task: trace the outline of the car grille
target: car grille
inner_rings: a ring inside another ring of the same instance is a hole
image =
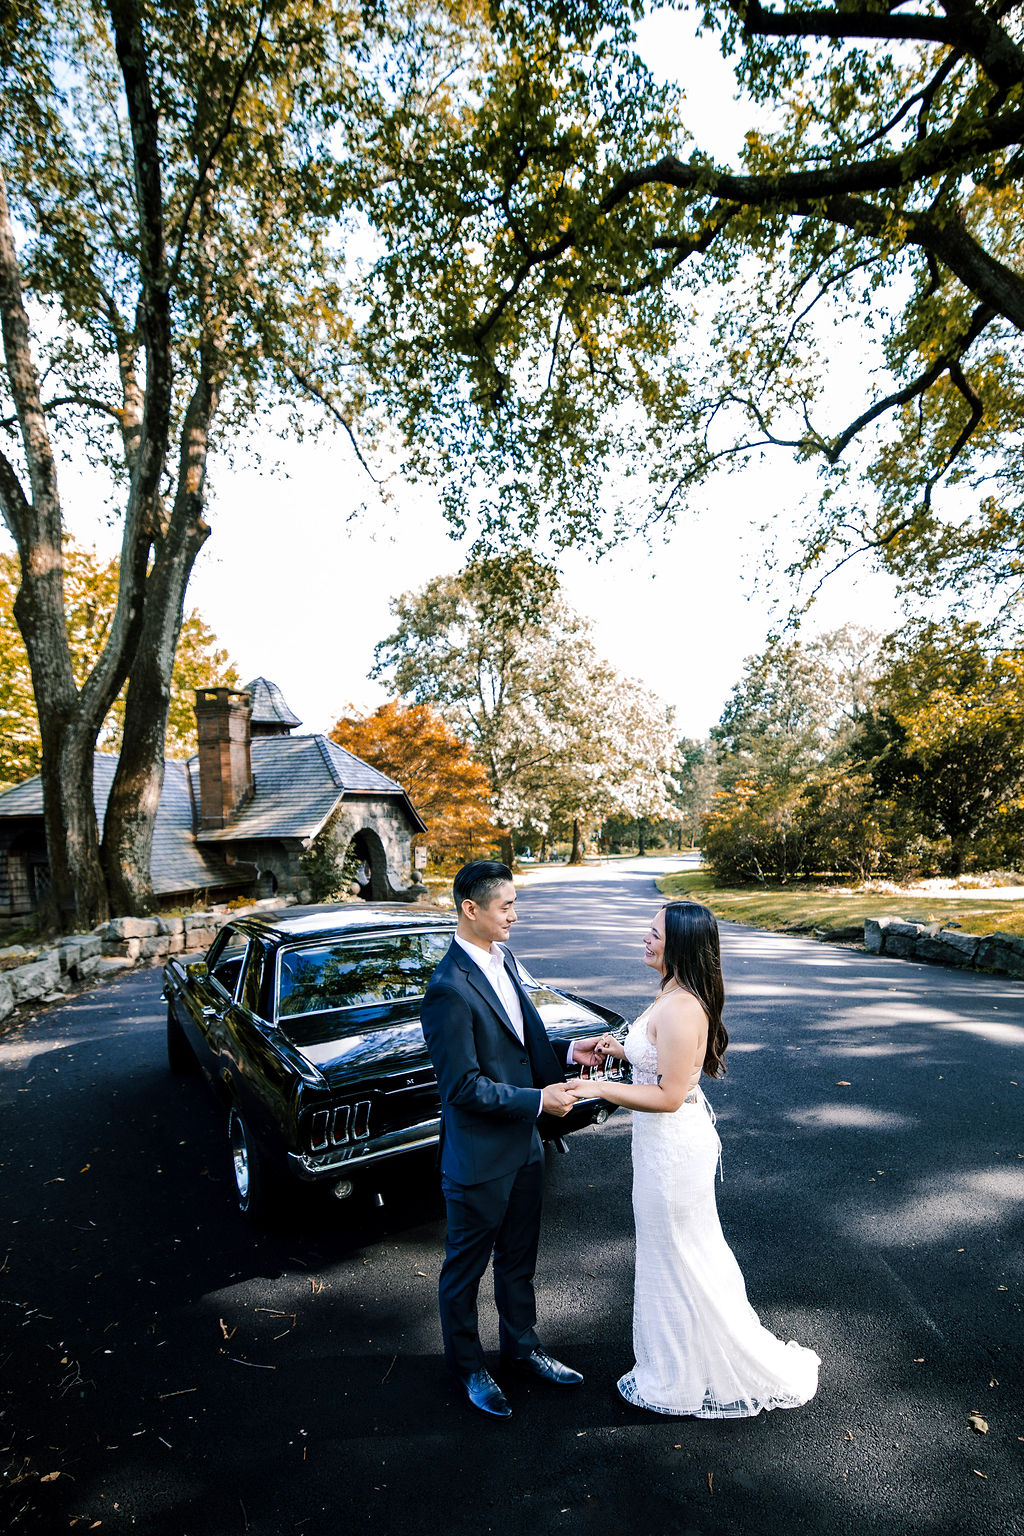
[[[365,1141],[370,1135],[370,1116],[371,1104],[369,1100],[363,1100],[350,1104],[339,1105],[331,1109],[316,1111],[308,1118],[308,1144],[311,1152],[320,1153],[355,1142]]]

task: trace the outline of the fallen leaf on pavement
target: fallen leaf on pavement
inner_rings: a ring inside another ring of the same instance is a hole
[[[838,1080],[835,1086],[849,1086],[853,1085],[848,1081],[844,1080]]]
[[[48,1483],[56,1480],[62,1475],[58,1470],[50,1473],[43,1475],[40,1480],[43,1483]]]
[[[973,1429],[980,1434],[987,1434],[989,1429],[987,1421],[976,1411],[972,1411],[968,1417],[968,1421]]]

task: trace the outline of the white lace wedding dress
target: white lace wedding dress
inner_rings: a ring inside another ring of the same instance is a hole
[[[763,1327],[747,1299],[742,1274],[722,1232],[716,1208],[714,1183],[721,1147],[710,1108],[699,1086],[675,1113],[632,1112],[633,1200],[636,1229],[636,1269],[633,1332],[635,1366],[617,1384],[627,1402],[661,1413],[709,1418],[751,1417],[764,1409],[798,1407],[814,1396],[820,1357],[792,1341],[786,1344]],[[638,1086],[657,1081],[657,1056],[645,1028],[649,1008],[631,1027],[623,1044]]]

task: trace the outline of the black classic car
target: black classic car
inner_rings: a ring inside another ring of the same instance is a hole
[[[176,1074],[201,1068],[223,1103],[239,1207],[255,1221],[269,1217],[299,1184],[328,1186],[339,1199],[348,1196],[367,1168],[436,1145],[439,1132],[439,1095],[419,1021],[420,1002],[432,972],[452,940],[454,917],[400,906],[357,902],[244,915],[225,924],[203,960],[172,959],[164,968],[168,1061]],[[552,1039],[583,1038],[623,1024],[618,1013],[536,982],[520,965],[521,975]],[[588,1099],[562,1119],[541,1116],[541,1132],[550,1139],[607,1118],[612,1106]]]

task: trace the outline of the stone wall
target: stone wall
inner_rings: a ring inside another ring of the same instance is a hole
[[[977,935],[964,933],[954,928],[943,928],[940,923],[924,924],[893,916],[882,916],[864,922],[864,941],[867,952],[1007,975],[1024,980],[1024,938],[1009,934]]]
[[[162,965],[170,955],[185,953],[204,954],[225,922],[245,912],[277,909],[295,904],[294,896],[257,901],[243,908],[220,906],[183,916],[123,917],[112,919],[89,933],[69,935],[32,949],[18,945],[0,949],[0,961],[6,965],[0,973],[0,1022],[21,1005],[58,1002],[78,983],[111,975],[139,966]]]

